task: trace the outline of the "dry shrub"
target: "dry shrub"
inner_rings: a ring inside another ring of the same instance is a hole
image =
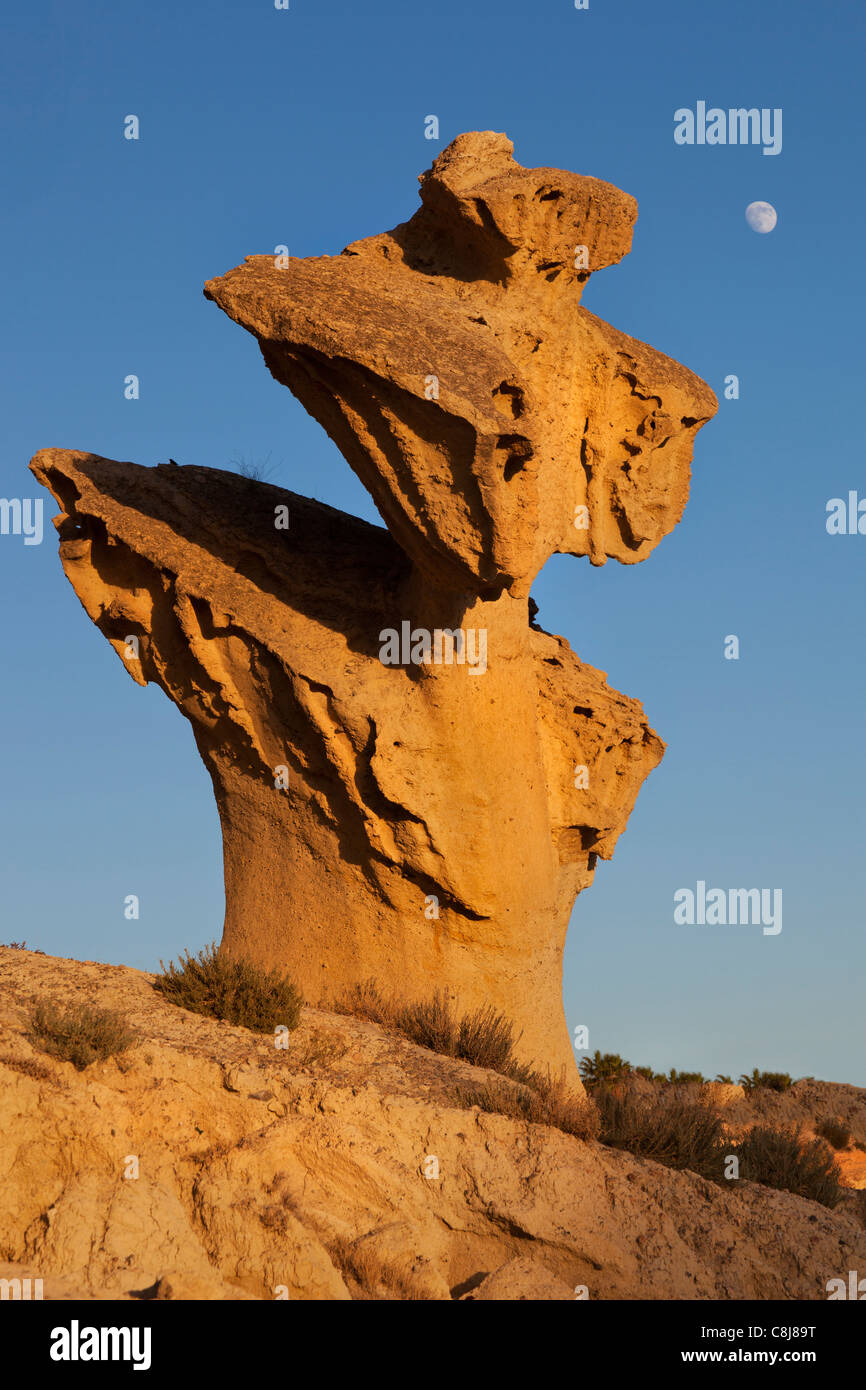
[[[457,1030],[456,1055],[480,1067],[511,1075],[515,1070],[513,1051],[515,1043],[513,1024],[489,1004],[461,1017]]]
[[[513,1024],[490,1004],[458,1017],[448,996],[436,990],[429,1000],[405,1003],[383,996],[375,981],[371,979],[355,986],[333,1007],[337,1012],[367,1019],[398,1033],[414,1043],[435,1052],[526,1082],[532,1075],[531,1069],[517,1062],[513,1051],[520,1037],[515,1038]]]
[[[395,1299],[410,1301],[426,1300],[427,1297],[408,1264],[379,1254],[367,1241],[353,1241],[346,1237],[337,1237],[327,1245],[333,1261],[339,1268],[349,1286],[355,1285],[362,1299],[373,1300],[380,1299],[383,1289]]]
[[[325,1065],[344,1056],[348,1049],[348,1044],[338,1037],[320,1030],[314,1030],[299,1051],[291,1053],[293,1059],[300,1067],[309,1067],[317,1065]]]
[[[229,959],[218,954],[214,942],[195,957],[186,952],[178,967],[172,961],[167,968],[160,960],[163,973],[154,980],[154,988],[172,1003],[180,1007],[258,1032],[272,1032],[278,1025],[293,1030],[299,1026],[304,998],[291,981],[277,970],[267,971],[245,959]]]
[[[840,1183],[841,1174],[833,1153],[822,1139],[804,1140],[796,1127],[776,1129],[755,1125],[733,1148],[739,1159],[739,1175],[741,1179],[788,1191],[831,1208],[837,1206],[845,1192]]]
[[[598,1111],[592,1101],[571,1091],[563,1075],[555,1079],[535,1073],[530,1084],[513,1082],[504,1078],[493,1079],[481,1085],[457,1088],[454,1099],[461,1108],[477,1107],[484,1111],[531,1123],[547,1125],[583,1140],[596,1139],[599,1131]]]
[[[300,1209],[298,1201],[290,1190],[281,1190],[283,1183],[279,1179],[285,1175],[279,1175],[266,1191],[276,1199],[258,1210],[259,1219],[263,1227],[285,1237],[291,1229],[290,1216],[300,1220]]]
[[[373,979],[365,981],[348,992],[335,1007],[338,1012],[366,1018],[430,1050],[500,1074],[500,1078],[477,1085],[457,1087],[453,1099],[462,1109],[477,1106],[482,1110],[556,1128],[582,1139],[594,1138],[598,1130],[597,1112],[592,1102],[570,1090],[563,1074],[554,1078],[518,1061],[514,1055],[516,1043],[513,1024],[490,1004],[458,1017],[449,998],[437,990],[429,1000],[406,1004],[384,997]]]
[[[836,1150],[843,1150],[847,1148],[851,1140],[851,1128],[841,1117],[836,1116],[823,1120],[815,1125],[816,1134],[824,1139]]]
[[[0,1058],[0,1063],[8,1068],[18,1072],[35,1080],[55,1081],[54,1074],[45,1064],[34,1058],[17,1058],[13,1056],[5,1055]]]
[[[381,994],[374,980],[370,979],[355,985],[347,991],[339,1001],[332,1005],[333,1011],[339,1014],[362,1018],[383,1026],[393,1026],[393,1010]]]
[[[607,1088],[599,1088],[594,1097],[600,1116],[600,1139],[602,1143],[666,1165],[675,1169],[688,1169],[706,1178],[717,1180],[722,1178],[725,1146],[723,1121],[720,1116],[703,1105],[664,1095],[644,1096],[629,1092],[618,1094]]]
[[[79,1070],[83,1070],[94,1062],[123,1052],[135,1042],[136,1038],[119,1013],[85,1006],[73,1006],[62,1012],[54,1004],[38,1003],[30,1010],[28,1039],[43,1052],[72,1063]]]
[[[457,1055],[458,1025],[450,1002],[446,995],[436,991],[431,999],[404,1005],[396,1011],[395,1022],[401,1033],[411,1041],[434,1052],[453,1057]]]
[[[787,1191],[830,1207],[836,1206],[842,1197],[839,1168],[831,1151],[822,1139],[804,1140],[797,1129],[756,1125],[740,1140],[726,1139],[723,1118],[705,1105],[663,1094],[649,1097],[629,1093],[617,1094],[603,1087],[594,1094],[601,1118],[601,1142],[676,1169],[688,1169],[731,1190],[733,1185],[724,1178],[725,1157],[733,1153],[739,1160],[739,1179]]]

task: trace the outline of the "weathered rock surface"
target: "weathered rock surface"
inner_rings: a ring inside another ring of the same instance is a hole
[[[585,246],[590,270],[615,262],[629,249],[635,202],[599,180],[517,166],[504,135],[459,136],[422,179],[422,208],[407,224],[329,257],[276,265],[261,256],[207,286],[206,293],[258,337],[266,362],[327,428],[372,494],[391,533],[289,493],[217,470],[164,466],[152,470],[68,450],[42,450],[30,466],[63,508],[58,524],[62,563],[85,608],[138,682],[157,681],[188,718],[213,781],[223,829],[226,890],[225,951],[287,968],[311,1001],[333,999],[347,986],[373,975],[385,989],[418,998],[444,987],[466,1008],[491,1001],[517,1023],[524,1057],[576,1073],[561,1004],[561,953],[574,896],[590,883],[597,859],[610,857],[644,779],[664,751],[638,703],[608,688],[603,674],[581,663],[565,642],[529,624],[527,595],[538,569],[554,551],[639,561],[678,520],[686,499],[693,435],[716,408],[712,392],[686,369],[610,328],[578,305],[587,270],[575,270],[575,246]],[[383,665],[385,633],[445,633],[439,662],[435,648]],[[466,633],[466,661],[449,661],[450,633]],[[289,507],[289,530],[274,526],[279,507]]]
[[[745,1090],[743,1086],[736,1083],[714,1082],[707,1082],[702,1088],[703,1095],[710,1104],[717,1108],[724,1108],[745,1101]]]
[[[288,967],[308,999],[332,998],[369,975],[412,998],[449,986],[468,1007],[492,999],[523,1028],[525,1055],[558,1068],[573,1057],[562,1015],[560,957],[573,896],[591,880],[596,856],[610,857],[642,781],[663,749],[636,703],[609,689],[601,673],[579,663],[564,641],[529,627],[525,601],[477,602],[472,619],[497,635],[486,673],[474,677],[467,666],[393,669],[378,660],[379,632],[415,610],[412,573],[389,534],[316,503],[215,470],[161,467],[154,470],[50,449],[37,456],[33,469],[65,508],[59,527],[63,567],[87,611],[138,682],[157,681],[188,718],[214,785],[223,828],[227,907],[224,946],[233,952]],[[291,505],[291,530],[278,533],[272,525],[274,503]],[[588,767],[589,789],[574,788],[575,765]],[[274,786],[283,767],[288,787]]]
[[[866,1267],[866,1231],[849,1215],[741,1180],[731,1192],[698,1178],[539,1126],[455,1106],[454,1090],[488,1074],[425,1051],[358,1020],[308,1008],[286,1051],[276,1051],[272,1040],[177,1009],[152,990],[149,977],[134,970],[0,949],[0,1278],[43,1278],[45,1298],[270,1299],[282,1293],[299,1300],[366,1298],[558,1300],[584,1285],[591,1299],[824,1299],[827,1281]],[[34,1050],[25,1036],[28,1006],[41,998],[61,1006],[85,1002],[119,1010],[141,1039],[131,1051],[81,1071]],[[425,1158],[438,1158],[439,1178],[425,1178]],[[866,1092],[849,1090],[866,1117]]]
[[[629,251],[637,203],[610,184],[554,169],[524,169],[513,160],[511,141],[488,131],[458,136],[421,179],[422,206],[411,220],[387,233],[350,244],[341,256],[290,260],[280,269],[272,256],[258,256],[206,286],[205,293],[258,338],[267,366],[326,428],[372,495],[396,540],[436,586],[461,591],[524,594],[552,552],[586,554],[598,565],[610,556],[628,564],[643,559],[680,518],[687,496],[694,434],[718,409],[714,393],[688,369],[613,328],[579,306],[582,289],[591,272],[619,261]],[[588,526],[574,526],[577,507],[587,507]],[[579,247],[585,247],[589,269],[574,268]]]

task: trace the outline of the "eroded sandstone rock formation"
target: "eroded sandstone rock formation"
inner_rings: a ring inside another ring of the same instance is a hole
[[[561,957],[570,910],[600,857],[609,859],[643,781],[664,750],[637,702],[608,688],[603,674],[580,662],[565,641],[530,625],[527,598],[534,577],[553,552],[640,561],[676,523],[685,504],[694,434],[716,410],[715,396],[692,372],[601,322],[578,304],[588,273],[627,253],[637,206],[630,197],[593,178],[517,165],[504,135],[459,136],[421,179],[422,207],[406,225],[349,246],[341,256],[288,261],[258,256],[206,286],[205,294],[257,337],[268,367],[325,427],[374,498],[388,531],[303,498],[217,469],[138,466],[71,451],[43,449],[30,466],[59,502],[60,558],[85,608],[139,683],[156,680],[187,716],[213,781],[223,828],[226,889],[225,950],[287,967],[310,999],[331,999],[364,977],[411,998],[446,987],[465,1008],[492,1001],[522,1029],[521,1053],[543,1065],[574,1067],[561,1001]]]

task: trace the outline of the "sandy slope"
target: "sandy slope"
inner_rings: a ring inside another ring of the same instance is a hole
[[[584,1284],[591,1298],[714,1298],[821,1299],[828,1279],[866,1268],[866,1232],[854,1216],[742,1181],[732,1190],[547,1129],[455,1106],[454,1086],[483,1074],[394,1038],[373,1025],[309,1008],[287,1051],[276,1051],[272,1040],[175,1009],[151,989],[151,977],[131,969],[67,960],[0,948],[0,1277],[26,1273],[43,1278],[45,1297],[273,1298],[280,1288],[292,1299],[405,1298],[568,1299]],[[141,1039],[132,1051],[81,1072],[34,1051],[24,1035],[26,1007],[37,997],[120,1009]],[[866,1093],[841,1086],[855,1105],[862,1107]],[[136,1157],[139,1177],[125,1177]]]

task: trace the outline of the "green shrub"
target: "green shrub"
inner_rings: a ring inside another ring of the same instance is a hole
[[[154,987],[169,1001],[183,1008],[259,1032],[272,1032],[279,1024],[293,1030],[299,1025],[304,998],[291,981],[277,970],[267,971],[248,960],[227,958],[218,954],[214,942],[194,958],[187,951],[179,966],[160,964],[164,972],[154,980]]]
[[[590,1088],[603,1084],[609,1084],[625,1079],[630,1075],[635,1075],[659,1085],[676,1084],[703,1084],[705,1079],[700,1072],[679,1072],[673,1067],[667,1074],[658,1072],[648,1066],[634,1067],[617,1054],[603,1054],[598,1050],[590,1057],[584,1057],[580,1063],[580,1072],[586,1086]]]
[[[724,1130],[722,1118],[703,1105],[677,1100],[665,1095],[647,1097],[631,1094],[620,1096],[602,1087],[594,1096],[600,1116],[599,1138],[602,1143],[666,1165],[675,1169],[689,1169],[706,1178],[720,1180],[723,1172],[724,1150]]]
[[[755,1125],[745,1137],[732,1147],[739,1160],[739,1179],[782,1189],[832,1208],[838,1204],[844,1193],[840,1183],[841,1174],[832,1152],[822,1139],[803,1140],[796,1128],[778,1129]]]
[[[585,1085],[589,1088],[594,1088],[604,1084],[612,1083],[628,1076],[632,1070],[630,1064],[617,1054],[601,1053],[597,1048],[593,1055],[582,1058],[579,1064],[579,1070]]]
[[[83,1070],[92,1063],[123,1052],[135,1042],[135,1036],[119,1013],[80,1005],[62,1011],[52,1004],[38,1003],[30,1009],[28,1037],[32,1044],[47,1054],[71,1062],[79,1070]]]
[[[738,1082],[749,1092],[758,1088],[769,1089],[780,1093],[789,1089],[792,1084],[791,1076],[787,1073],[765,1072],[755,1068],[750,1075],[741,1075]]]
[[[730,1085],[734,1084],[732,1080],[731,1076],[723,1074],[717,1074],[713,1080],[717,1083],[721,1083]]]
[[[839,1116],[826,1119],[815,1126],[816,1133],[830,1144],[833,1149],[841,1150],[846,1149],[851,1140],[851,1130],[849,1125]]]
[[[657,1085],[668,1084],[668,1078],[666,1074],[657,1072],[651,1067],[644,1066],[630,1068],[631,1073]]]

